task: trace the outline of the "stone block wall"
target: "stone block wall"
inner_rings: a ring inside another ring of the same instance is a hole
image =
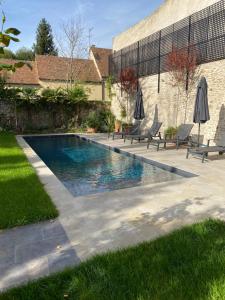
[[[146,117],[142,124],[143,128],[147,128],[150,127],[154,119],[163,122],[162,133],[168,126],[178,126],[184,122],[185,106],[185,92],[178,98],[178,90],[176,86],[172,86],[168,72],[163,74],[161,74],[160,93],[158,93],[158,76],[150,76],[142,78],[139,81],[142,88],[145,112]],[[205,76],[207,80],[209,88],[208,93],[209,99],[210,121],[205,124],[201,125],[201,130],[202,140],[206,143],[208,139],[217,139],[217,144],[225,145],[225,60],[218,61],[201,65],[200,74]],[[115,85],[115,95],[112,102],[112,110],[118,119],[121,119],[120,114],[120,105],[118,99],[121,101],[125,101],[125,97],[121,96],[120,89]],[[194,87],[191,92],[187,108],[187,118],[186,123],[193,123],[193,115],[196,92],[196,87]],[[131,100],[129,107],[129,121],[131,121],[134,110],[134,100]],[[193,135],[197,135],[198,131],[198,125],[195,125],[192,132]]]
[[[152,14],[139,22],[135,25],[131,27],[127,30],[116,36],[113,40],[113,50],[117,51],[134,43],[174,23],[188,16],[219,1],[217,0],[165,0],[165,2]]]
[[[168,73],[162,73],[160,83],[160,93],[158,93],[158,75],[144,77],[139,80],[143,93],[146,117],[142,124],[143,128],[148,128],[152,123],[154,119],[163,122],[162,132],[169,126],[178,126],[184,122],[185,106],[185,91],[178,98],[178,90],[176,86],[172,86]],[[117,51],[138,41],[198,11],[218,2],[218,0],[165,0],[165,2],[151,15],[138,23],[124,32],[115,37],[113,41],[113,50]],[[217,139],[217,144],[221,144],[225,145],[225,60],[217,61],[201,65],[200,73],[206,77],[209,87],[209,104],[211,120],[201,126],[202,141],[206,143],[208,139]],[[114,96],[112,103],[112,109],[117,118],[120,119],[120,108],[119,101],[125,101],[121,95],[118,85],[114,86],[116,96]],[[193,113],[196,94],[196,87],[194,87],[190,94],[190,99],[187,108],[187,118],[186,123],[193,123]],[[129,114],[128,121],[131,121],[134,109],[134,99],[129,106]],[[198,134],[198,125],[195,125],[192,132],[193,136]]]
[[[7,101],[0,101],[0,128],[15,130],[19,132],[25,132],[40,131],[45,130],[50,131],[56,129],[60,129],[64,130],[72,128],[76,128],[80,126],[83,120],[88,116],[89,112],[104,109],[110,105],[106,102],[97,102],[91,101],[87,103],[83,104],[77,104],[73,109],[69,109],[64,105],[57,104],[53,104],[49,106],[46,103],[46,107],[42,106],[38,107],[29,105],[29,106],[18,107],[15,110],[15,105],[13,102]]]

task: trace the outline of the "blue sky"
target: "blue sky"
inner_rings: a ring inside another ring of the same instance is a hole
[[[45,17],[52,26],[53,32],[57,33],[61,22],[77,15],[81,15],[86,28],[93,28],[91,43],[99,47],[105,47],[110,48],[112,45],[112,38],[119,33],[123,31],[136,23],[140,20],[147,16],[159,6],[165,0],[112,0],[108,1],[98,0],[3,0],[2,6],[7,18],[6,26],[9,27],[13,26],[19,29],[22,33],[20,37],[21,42],[11,47],[14,50],[23,46],[30,47],[32,46],[35,39],[35,33],[37,25],[41,18]]]

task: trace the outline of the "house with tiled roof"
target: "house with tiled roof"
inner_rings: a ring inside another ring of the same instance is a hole
[[[101,79],[107,78],[109,75],[109,57],[112,53],[112,49],[102,48],[98,48],[94,46],[93,45],[90,49],[90,59],[94,61],[97,71]]]
[[[106,100],[105,81],[109,73],[108,66],[108,60],[111,53],[110,49],[99,48],[92,46],[90,49],[88,59],[73,59],[55,56],[37,55],[36,54],[34,62],[29,61],[30,68],[26,65],[19,69],[17,69],[15,73],[7,73],[6,79],[8,85],[13,86],[41,88],[39,89],[48,88],[57,88],[61,87],[64,88],[68,85],[68,81],[72,80],[72,82],[79,82],[83,84],[89,93],[89,100]],[[12,64],[16,62],[15,60],[1,59],[0,62],[6,64]]]
[[[35,88],[40,87],[37,70],[35,61],[28,61],[30,62],[26,62],[30,65],[25,65],[21,68],[18,68],[13,74],[12,72],[4,73],[4,77],[6,78],[7,82],[8,85],[12,86],[37,87]],[[2,64],[6,64],[10,65],[15,63],[19,61],[11,59],[10,59],[0,59],[0,63]]]

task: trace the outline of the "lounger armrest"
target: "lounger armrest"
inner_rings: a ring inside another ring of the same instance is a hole
[[[155,138],[159,138],[161,141],[162,137],[161,132],[160,132],[154,136]],[[150,134],[149,133],[149,137],[153,138],[153,136]]]
[[[212,141],[216,141],[216,139],[209,139],[207,142],[207,146],[210,146],[210,144]]]
[[[198,142],[193,140],[191,136],[190,136],[188,140],[188,146],[193,147],[197,147],[198,146]]]
[[[190,136],[188,141],[188,145],[190,145],[190,146],[195,143],[192,139],[192,137]]]

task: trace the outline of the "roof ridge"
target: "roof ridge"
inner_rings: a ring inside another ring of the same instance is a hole
[[[63,80],[63,81],[67,80],[70,69],[70,58],[61,57],[53,56],[36,56],[36,61],[38,72],[39,80],[54,80],[52,81]],[[75,58],[72,62],[74,79],[89,82],[101,82],[99,77],[93,60],[80,58],[82,59]]]
[[[37,56],[37,58],[39,57],[48,59],[47,58],[63,59],[68,60],[72,58],[70,57],[57,56],[51,55],[37,55],[36,53],[35,57],[35,61]],[[90,61],[90,59],[86,58],[73,58],[73,61],[77,60],[80,61]]]
[[[35,61],[31,60],[23,60],[19,59],[7,58],[2,57],[1,56],[0,61],[4,61],[17,62],[26,62],[29,63],[27,62],[32,63]]]
[[[108,48],[96,47],[92,47],[90,48],[91,50],[96,49],[107,50],[112,51],[112,48]]]

